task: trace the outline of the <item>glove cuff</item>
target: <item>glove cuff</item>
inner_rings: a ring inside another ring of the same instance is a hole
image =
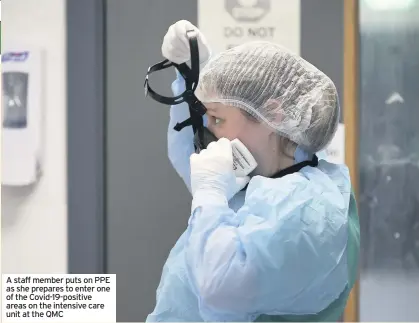
[[[204,206],[212,205],[217,206],[228,206],[228,202],[227,198],[223,192],[213,189],[198,189],[193,196],[192,205],[192,213],[197,207]]]

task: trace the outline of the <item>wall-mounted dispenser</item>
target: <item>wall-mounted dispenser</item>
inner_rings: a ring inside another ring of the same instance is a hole
[[[43,77],[42,58],[42,52],[38,50],[10,50],[6,49],[1,56],[2,66],[2,170],[1,177],[2,185],[15,186],[23,186],[30,185],[36,182],[40,176],[42,164],[41,158],[42,154],[42,133],[43,107],[42,96],[43,90],[42,81]]]

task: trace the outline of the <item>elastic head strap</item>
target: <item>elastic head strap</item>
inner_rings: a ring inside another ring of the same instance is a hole
[[[154,65],[148,68],[147,75],[146,74],[144,85],[145,92],[145,96],[149,95],[155,100],[161,103],[169,105],[176,105],[181,103],[185,101],[184,97],[184,93],[181,94],[175,97],[169,97],[161,95],[155,92],[149,85],[149,75],[154,72],[157,71],[165,69],[176,65],[166,59],[166,60],[165,60]]]
[[[189,38],[191,58],[190,80],[191,83],[192,81],[191,88],[194,92],[198,85],[200,68],[199,55],[199,50],[197,38],[197,34],[195,30],[191,30],[187,31],[187,37]]]
[[[271,177],[274,178],[279,178],[299,171],[306,166],[317,167],[319,162],[318,157],[314,154],[311,160],[304,161],[293,165],[280,171]]]
[[[184,102],[188,102],[190,113],[190,118],[178,124],[173,128],[178,131],[189,125],[193,126],[193,132],[196,133],[199,129],[203,127],[203,116],[206,112],[206,108],[196,97],[194,93],[198,85],[200,68],[199,63],[199,50],[197,38],[197,34],[195,30],[189,30],[186,34],[189,40],[191,59],[191,68],[186,63],[178,64],[171,62],[167,59],[152,66],[148,69],[144,84],[145,96],[150,95],[155,100],[161,103],[169,105],[176,105]],[[169,97],[158,94],[149,86],[149,75],[154,72],[174,66],[183,77],[185,81],[185,91],[180,95],[173,97]]]
[[[171,62],[167,59],[156,64],[150,67],[149,68],[146,75],[144,84],[145,96],[149,95],[155,100],[164,104],[173,105],[179,104],[185,102],[192,102],[197,101],[193,94],[197,87],[199,79],[199,51],[196,33],[193,29],[186,32],[189,39],[191,59],[191,68],[186,63],[178,64]],[[150,87],[149,80],[149,75],[154,72],[168,68],[173,66],[176,67],[185,80],[186,89],[183,93],[175,97],[169,97],[158,94]]]

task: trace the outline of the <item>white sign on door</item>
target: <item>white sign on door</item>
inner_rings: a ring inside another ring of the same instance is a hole
[[[249,41],[260,40],[275,42],[298,54],[300,53],[300,0],[198,0],[198,26],[208,40],[214,54]]]

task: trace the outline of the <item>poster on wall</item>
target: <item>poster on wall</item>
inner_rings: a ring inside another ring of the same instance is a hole
[[[211,47],[214,54],[249,41],[262,40],[274,42],[279,44],[298,54],[300,53],[300,0],[198,0],[198,26],[206,37]]]
[[[343,123],[339,123],[337,130],[330,144],[326,147],[325,152],[327,156],[327,160],[330,162],[334,163],[341,164],[345,163],[345,128]]]

